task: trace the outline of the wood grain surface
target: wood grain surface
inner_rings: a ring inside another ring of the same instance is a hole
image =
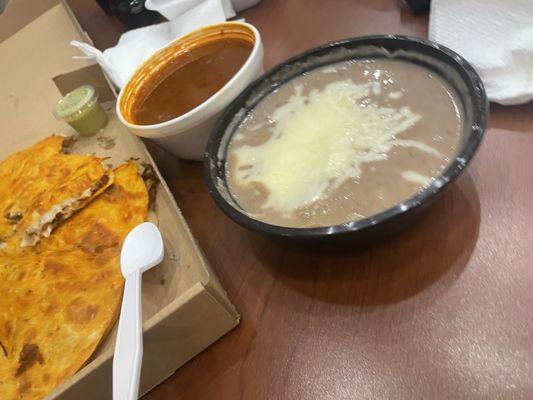
[[[196,238],[242,316],[242,324],[179,370],[176,374],[145,396],[144,400],[197,399],[289,399],[533,399],[533,195],[533,109],[531,105],[513,107],[492,106],[489,132],[480,150],[465,174],[451,186],[422,221],[403,235],[377,247],[357,252],[333,253],[288,248],[270,242],[237,226],[217,209],[206,190],[200,164],[167,160],[160,165]],[[240,15],[258,27],[264,40],[267,68],[303,50],[337,39],[369,34],[397,33],[418,36],[427,35],[427,17],[400,12],[394,0],[263,0],[261,4]],[[80,21],[100,49],[114,44],[125,27],[99,10],[94,0],[68,0]]]

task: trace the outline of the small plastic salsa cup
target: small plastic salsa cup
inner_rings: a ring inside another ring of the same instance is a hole
[[[106,126],[108,122],[108,117],[98,101],[98,94],[93,86],[87,85],[78,88],[70,92],[61,99],[55,107],[53,112],[56,117],[65,121],[75,130],[81,135],[86,136],[90,136],[95,134]]]

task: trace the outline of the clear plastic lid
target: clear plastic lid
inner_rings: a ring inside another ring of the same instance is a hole
[[[82,114],[94,105],[98,98],[98,95],[95,88],[89,85],[84,85],[70,92],[61,99],[54,108],[53,112],[56,117],[65,120],[71,119]]]

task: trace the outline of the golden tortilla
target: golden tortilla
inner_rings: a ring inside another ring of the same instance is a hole
[[[128,231],[145,220],[148,206],[148,193],[134,163],[130,162],[114,170],[114,183],[68,219],[61,222],[49,237],[44,237],[33,247],[19,247],[19,251],[0,253],[0,399],[40,399],[78,371],[87,361],[113,325],[118,315],[123,287],[123,280],[119,264],[120,247]],[[52,137],[42,152],[37,152],[40,163],[53,159],[59,147],[57,137]],[[43,185],[39,192],[48,194],[43,198],[50,199],[49,204],[57,204],[56,192]],[[20,190],[20,202],[29,210],[32,206]],[[11,163],[11,158],[2,163],[3,169]],[[0,181],[0,195],[7,192]],[[19,172],[31,177],[33,173]],[[51,152],[51,143],[56,147]]]
[[[103,166],[102,159],[90,155],[62,154],[64,136],[51,136],[29,148],[14,154],[0,163],[0,249],[4,252],[17,252],[22,247],[35,245],[43,237],[48,237],[57,225],[88,203],[96,196],[112,184],[113,175],[111,170]]]

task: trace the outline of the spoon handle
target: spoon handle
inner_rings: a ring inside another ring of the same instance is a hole
[[[141,273],[137,271],[127,276],[126,278],[117,336],[113,364],[113,400],[133,400],[138,398],[138,394],[140,375],[140,370],[143,352],[142,333],[141,298]]]

